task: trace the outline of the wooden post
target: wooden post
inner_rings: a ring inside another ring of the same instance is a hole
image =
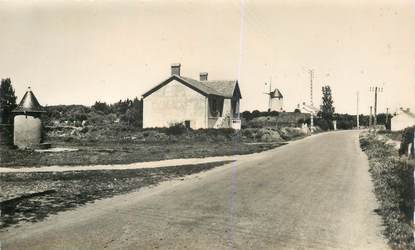
[[[412,159],[414,159],[415,149],[415,129],[414,132],[412,146],[411,155],[412,153]]]
[[[378,87],[375,87],[375,97],[374,112],[374,130],[376,133],[377,119],[377,99]]]
[[[415,153],[415,130],[413,136],[412,146],[409,150],[408,155],[411,155],[411,159],[414,159],[414,157],[413,153]],[[413,166],[413,176],[414,180],[413,187],[413,195],[415,192],[415,166]],[[415,202],[414,201],[413,220],[413,225],[415,229]],[[415,230],[413,232],[413,239],[415,239]]]
[[[369,121],[369,132],[372,128],[372,106],[370,106],[370,110]]]

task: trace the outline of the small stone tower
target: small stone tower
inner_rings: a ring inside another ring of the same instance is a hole
[[[284,111],[283,100],[283,96],[279,90],[280,89],[276,89],[270,93],[270,111],[276,111],[280,112]]]
[[[39,103],[35,96],[29,87],[27,92],[26,92],[17,108],[12,111],[14,115],[14,145],[22,149],[33,148],[37,148],[41,142],[42,138],[42,129],[41,114],[45,112],[43,108]]]

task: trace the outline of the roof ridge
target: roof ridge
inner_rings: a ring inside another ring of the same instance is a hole
[[[215,93],[216,91],[216,95],[220,95],[221,96],[222,94],[218,92],[218,91],[207,85],[202,81],[197,80],[189,77],[181,76],[177,76],[186,81],[188,81],[189,80],[198,82],[198,83],[202,84],[202,85],[210,90]]]

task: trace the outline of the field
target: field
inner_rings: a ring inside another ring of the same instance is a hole
[[[153,186],[163,181],[179,178],[211,169],[231,162],[229,161],[223,161],[201,164],[165,167],[146,169],[124,170],[104,170],[82,171],[54,172],[12,173],[0,173],[0,203],[1,209],[0,226],[0,230],[4,230],[8,227],[23,222],[34,222],[41,221],[49,215],[53,214],[80,206],[98,199],[107,198],[116,195],[138,190],[144,187]]]
[[[77,149],[77,151],[69,152],[39,152],[31,150],[20,150],[0,147],[0,167],[29,167],[59,165],[86,165],[109,164],[123,164],[170,159],[233,155],[249,154],[271,149],[285,144],[289,140],[305,137],[303,133],[294,129],[281,131],[270,129],[248,129],[238,132],[229,129],[217,130],[210,129],[206,130],[200,130],[178,131],[166,129],[140,130],[131,130],[113,127],[105,129],[89,130],[85,133],[80,130],[53,130],[48,132],[46,141],[52,144],[52,147]]]
[[[20,150],[7,147],[0,147],[0,166],[13,168],[58,165],[73,166],[77,165],[120,164],[171,159],[248,154],[271,149],[285,144],[290,140],[301,138],[307,135],[297,129],[250,128],[238,132],[231,129],[190,130],[180,127],[161,129],[138,130],[115,126],[102,128],[88,127],[78,128],[74,127],[56,128],[46,130],[46,141],[56,148],[72,148],[77,150],[70,152],[38,152],[34,150]],[[95,170],[58,172],[0,173],[0,203],[1,209],[0,230],[25,222],[31,223],[43,220],[49,215],[77,207],[96,200],[120,194],[138,190],[143,187],[156,185],[163,181],[179,178],[204,171],[229,163],[228,161],[201,164],[129,170]]]

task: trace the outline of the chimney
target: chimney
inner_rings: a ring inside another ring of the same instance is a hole
[[[181,64],[179,63],[175,63],[171,65],[171,75],[175,75],[180,76],[180,70]]]
[[[200,81],[207,81],[208,79],[208,73],[206,72],[201,72],[200,75]]]

